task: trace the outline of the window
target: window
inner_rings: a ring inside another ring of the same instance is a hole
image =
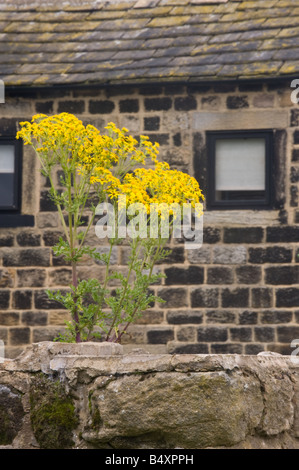
[[[0,137],[0,228],[28,226],[34,226],[34,216],[32,215],[21,213],[21,186],[22,174],[21,170],[22,154],[22,143],[14,137],[4,136],[6,137]],[[31,180],[29,184],[33,184]]]
[[[259,131],[208,132],[207,137],[208,159],[208,208],[214,209],[261,208],[270,208],[272,200],[271,173],[272,138],[272,131],[264,130]]]
[[[20,167],[21,161],[20,148],[20,143],[13,138],[1,137],[0,140],[0,211],[6,213],[9,211],[18,211],[20,208]]]

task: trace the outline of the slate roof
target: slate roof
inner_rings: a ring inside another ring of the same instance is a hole
[[[104,84],[180,81],[199,81],[260,78],[265,77],[289,77],[299,74],[299,0],[110,0],[106,1],[54,0],[1,0],[0,15],[0,78],[8,85],[29,85],[34,86],[99,83]]]

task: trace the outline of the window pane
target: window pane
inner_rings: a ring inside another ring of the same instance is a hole
[[[15,147],[12,145],[0,145],[0,208],[13,207],[15,202],[14,199],[14,182],[15,176],[14,172],[15,158]]]
[[[265,191],[265,140],[261,138],[251,138],[243,139],[239,139],[217,139],[216,143],[215,178],[215,188],[217,193],[220,192],[234,191],[235,193],[252,191],[253,192]],[[242,199],[242,194],[237,197]]]
[[[14,202],[14,190],[13,192],[14,184],[14,174],[12,173],[8,173],[6,174],[0,173],[0,208],[2,207],[13,206]]]
[[[15,149],[13,145],[0,145],[0,173],[14,173],[14,159]]]

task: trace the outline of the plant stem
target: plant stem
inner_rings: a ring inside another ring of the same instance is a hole
[[[130,276],[132,271],[135,260],[137,259],[139,254],[141,245],[139,245],[139,247],[138,252],[135,245],[136,240],[134,240],[132,246],[134,246],[134,250],[134,252],[132,247],[132,253],[135,253],[134,254],[130,263],[129,268],[128,274],[126,279],[124,288],[121,299],[120,300],[118,306],[118,308],[114,315],[113,320],[107,335],[106,337],[106,341],[114,342],[113,341],[113,339],[109,339],[109,337],[114,326],[117,318],[122,309],[122,305],[126,294]]]
[[[165,244],[161,243],[161,239],[159,237],[159,243],[155,254],[150,265],[150,271],[149,269],[148,280],[151,277],[153,270],[155,264],[158,259],[162,249]],[[121,341],[121,338],[128,328],[131,322],[130,320],[129,322],[127,322],[122,331],[116,336],[112,337],[112,343],[113,341],[117,342],[117,343]],[[131,316],[131,320],[134,317],[138,310],[140,303],[140,298],[138,302],[137,300],[137,304]],[[144,259],[142,267],[143,267],[145,263],[145,259]]]
[[[70,209],[72,205],[71,182],[71,173],[68,176],[68,190],[69,204],[68,219],[69,223],[70,245],[70,254],[72,259],[71,263],[72,271],[72,284],[76,290],[78,286],[77,273],[77,264],[74,258],[75,252],[75,248],[74,244],[76,243],[76,226],[75,222],[73,227],[72,219],[73,211]],[[74,293],[74,305],[73,317],[75,325],[75,339],[76,343],[81,343],[81,337],[79,325],[79,315],[78,310],[76,305],[77,297]]]

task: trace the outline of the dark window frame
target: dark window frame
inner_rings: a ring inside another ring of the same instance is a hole
[[[14,173],[13,196],[13,205],[9,206],[0,206],[0,214],[13,214],[20,213],[21,207],[22,180],[21,176],[22,174],[22,143],[13,136],[0,136],[0,146],[5,145],[14,145]]]
[[[208,174],[207,197],[207,209],[220,209],[224,210],[237,209],[271,209],[273,205],[273,160],[274,156],[273,139],[273,129],[259,129],[255,130],[208,131],[206,132],[207,148],[207,166]],[[265,138],[265,180],[265,197],[260,200],[228,200],[222,201],[216,200],[215,177],[216,152],[215,151],[217,139],[260,138]]]
[[[22,202],[22,169],[23,149],[22,142],[16,139],[15,135],[8,134],[0,136],[0,144],[7,145],[14,145],[15,149],[15,169],[14,192],[14,205],[6,208],[0,206],[0,228],[33,227],[35,219],[33,215],[25,214],[21,214]]]

